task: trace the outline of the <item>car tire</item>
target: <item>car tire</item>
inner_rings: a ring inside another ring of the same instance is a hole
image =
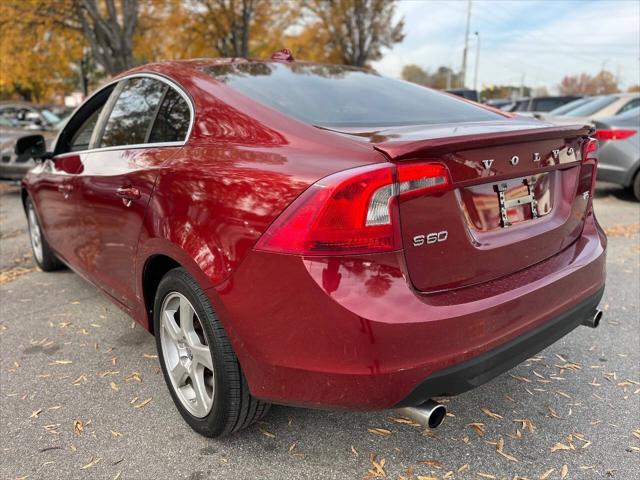
[[[637,201],[640,201],[640,171],[638,171],[635,176],[632,186],[632,190],[635,197]]]
[[[28,224],[28,230],[33,256],[36,263],[40,269],[47,272],[61,269],[65,266],[52,251],[42,231],[36,210],[30,197],[26,197],[25,208]]]
[[[155,296],[154,309],[154,329],[158,354],[165,380],[177,409],[188,424],[197,432],[206,437],[217,437],[233,433],[250,425],[264,416],[271,405],[252,397],[242,370],[228,338],[206,295],[192,277],[183,268],[176,268],[169,271],[160,282]],[[207,352],[203,352],[203,348],[207,349],[210,359],[205,357]]]

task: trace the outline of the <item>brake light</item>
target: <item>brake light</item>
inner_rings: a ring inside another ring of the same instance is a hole
[[[599,141],[618,140],[623,140],[635,135],[638,131],[631,129],[621,129],[617,130],[598,130],[595,132],[595,136]]]
[[[439,164],[417,164],[396,166],[388,164],[355,168],[325,177],[310,187],[279,216],[261,237],[256,246],[256,250],[303,255],[339,255],[386,252],[401,249],[398,202],[416,194],[432,193],[448,188],[450,182],[447,168]]]
[[[598,140],[591,138],[587,138],[583,144],[582,165],[580,173],[580,178],[577,195],[578,194],[590,199],[592,196],[595,188],[598,157]]]

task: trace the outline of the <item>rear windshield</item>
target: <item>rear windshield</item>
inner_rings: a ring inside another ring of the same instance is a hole
[[[382,126],[468,122],[504,119],[501,115],[450,96],[410,83],[383,77],[373,72],[343,66],[296,63],[255,63],[246,63],[220,65],[204,68],[205,72],[255,100],[307,123],[324,126]]]
[[[597,97],[586,103],[576,108],[569,111],[564,115],[571,117],[577,117],[588,116],[594,114],[616,101],[618,97],[614,96],[605,96],[603,97]]]

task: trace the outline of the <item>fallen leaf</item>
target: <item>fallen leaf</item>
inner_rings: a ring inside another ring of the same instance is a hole
[[[73,425],[73,429],[76,435],[80,435],[83,431],[84,430],[84,426],[83,422],[79,419],[75,419]]]
[[[62,365],[70,364],[74,363],[70,360],[56,360],[54,361],[49,363],[49,365]]]
[[[485,433],[484,428],[484,423],[474,422],[466,425],[468,427],[470,427],[474,429],[478,435],[482,437]]]
[[[555,468],[551,468],[544,472],[539,478],[539,480],[547,480],[551,474],[555,471]]]
[[[270,438],[275,438],[276,435],[266,430],[261,427],[258,427],[262,434]]]
[[[121,437],[123,434],[117,431],[115,431],[111,430],[111,434],[115,437]]]
[[[351,450],[356,457],[360,455],[359,454],[358,452],[352,444],[351,449]]]
[[[92,457],[89,463],[80,468],[82,469],[86,469],[90,468],[94,466],[101,461],[101,458],[97,458]]]
[[[476,475],[481,476],[479,477],[495,480],[496,478],[498,478],[493,475],[480,472],[476,472]]]
[[[132,381],[141,382],[141,376],[139,372],[131,372],[126,378],[125,376],[125,381]]]
[[[32,412],[32,413],[29,418],[38,418],[38,417],[42,411],[42,409],[38,409],[38,410]]]
[[[534,424],[533,423],[530,419],[515,419],[514,422],[522,423],[521,424],[521,428],[528,430],[531,434],[535,428]]]
[[[557,443],[553,446],[552,446],[550,450],[551,452],[552,453],[559,450],[571,450],[571,447],[561,443]]]
[[[372,454],[370,458],[373,468],[368,470],[369,473],[376,477],[386,477],[386,473],[384,469],[385,459],[382,459],[379,461],[376,460],[376,456]]]
[[[376,435],[383,436],[387,436],[391,435],[392,432],[386,429],[380,428],[369,428],[368,431]]]
[[[149,398],[136,405],[134,405],[134,408],[142,408],[146,406],[146,405],[152,401],[152,397]]]
[[[566,464],[562,466],[561,473],[561,479],[565,479],[568,475],[568,467]]]
[[[504,438],[500,437],[496,445],[496,452],[509,460],[515,462],[519,462],[516,458],[509,454],[505,452],[504,451]]]
[[[488,416],[495,419],[501,419],[504,418],[500,415],[491,411],[487,408],[485,407],[481,407],[481,411],[487,415]]]
[[[158,359],[158,355],[153,354],[149,354],[145,353],[144,355],[143,353],[143,358],[148,359]]]
[[[120,390],[119,389],[118,385],[114,382],[111,382],[110,385],[112,390],[116,391]]]
[[[437,469],[441,469],[443,468],[443,464],[439,461],[437,460],[433,460],[429,459],[431,460],[420,461],[419,463],[430,466]]]

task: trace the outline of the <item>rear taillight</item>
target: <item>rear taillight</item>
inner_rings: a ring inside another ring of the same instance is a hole
[[[278,217],[258,241],[256,249],[264,251],[306,255],[339,255],[386,252],[401,249],[398,214],[398,202],[416,195],[434,193],[448,188],[450,184],[448,169],[441,164],[426,164],[394,165],[386,164],[361,167],[340,172],[324,178],[311,186]]]
[[[577,195],[582,195],[586,198],[590,198],[593,194],[595,187],[598,158],[598,140],[591,138],[587,138],[583,144],[582,159],[582,165],[580,173],[580,178]]]
[[[635,135],[638,131],[631,129],[620,129],[616,130],[597,130],[595,133],[595,137],[600,141],[619,140],[623,140]]]

